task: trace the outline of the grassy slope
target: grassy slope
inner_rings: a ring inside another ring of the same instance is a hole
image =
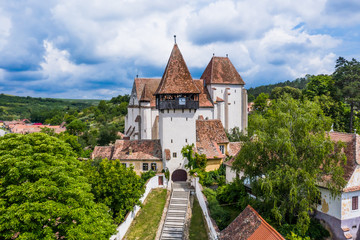
[[[200,206],[197,199],[195,199],[193,205],[192,212],[192,216],[190,225],[189,238],[191,240],[206,240],[208,239],[207,232],[205,225],[203,214]]]
[[[150,193],[146,199],[145,205],[140,211],[138,215],[134,220],[131,225],[124,239],[131,240],[151,240],[155,239],[156,234],[166,201],[167,191],[166,189],[153,189]]]

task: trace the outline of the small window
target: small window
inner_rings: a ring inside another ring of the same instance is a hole
[[[175,114],[175,109],[173,111]]]
[[[122,164],[126,169],[127,165],[126,163],[122,163]]]
[[[235,88],[235,92],[236,94],[236,90]]]
[[[151,163],[151,170],[156,171],[157,169],[157,164],[155,163]]]
[[[234,103],[235,105],[235,100]]]
[[[186,116],[186,121],[188,121],[188,118]]]
[[[221,90],[221,93],[223,93],[223,90]]]
[[[177,158],[177,153],[175,152],[173,152],[173,158]]]
[[[162,108],[161,113],[164,113],[164,110]]]
[[[223,145],[219,145],[220,150],[223,155],[225,152],[225,146]]]
[[[182,109],[182,113],[184,113],[184,109]]]
[[[187,143],[187,139],[185,139],[186,144]]]
[[[357,210],[358,208],[358,196],[354,196],[353,198],[352,196],[352,210]]]
[[[171,143],[173,143],[173,139],[171,139]]]
[[[169,109],[168,108],[167,113],[169,113]]]
[[[172,122],[172,118],[171,116],[171,120]]]
[[[143,163],[143,166],[142,167],[143,171],[148,171],[148,163]]]

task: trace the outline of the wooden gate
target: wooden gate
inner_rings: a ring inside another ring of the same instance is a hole
[[[171,180],[174,182],[181,181],[186,181],[187,179],[187,173],[186,171],[182,169],[177,169],[179,170],[175,170],[172,174]]]

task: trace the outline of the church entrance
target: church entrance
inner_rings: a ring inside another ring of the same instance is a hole
[[[182,169],[177,169],[179,170],[175,170],[172,174],[171,179],[173,182],[182,181],[186,181],[187,179],[187,173],[186,171]]]

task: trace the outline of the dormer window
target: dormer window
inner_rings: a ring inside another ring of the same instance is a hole
[[[220,150],[222,154],[225,154],[225,146],[223,145],[219,145]]]

